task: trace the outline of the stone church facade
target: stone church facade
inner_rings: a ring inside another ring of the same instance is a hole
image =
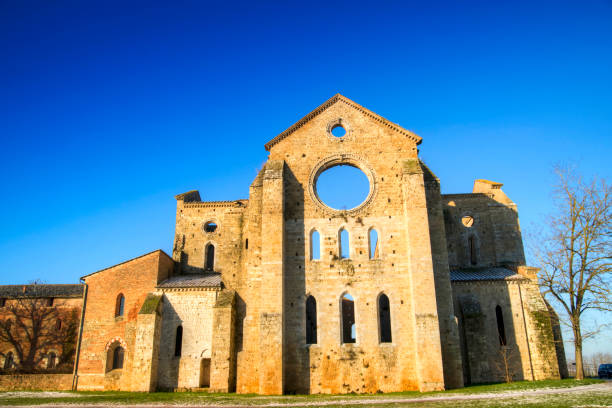
[[[564,374],[563,346],[556,317],[538,290],[536,269],[526,266],[517,208],[494,181],[476,180],[471,194],[441,194],[439,179],[418,157],[419,136],[337,94],[265,145],[270,157],[250,186],[248,199],[229,201],[203,201],[197,190],[177,195],[176,226],[172,256],[156,251],[83,277],[86,292],[74,383],[78,390],[118,389],[140,391],[207,388],[217,391],[268,394],[297,393],[364,393],[455,388],[470,383],[503,381],[508,372],[514,380],[558,378]],[[319,175],[338,164],[356,167],[366,174],[370,187],[366,200],[355,208],[340,211],[324,204],[315,190]],[[334,136],[339,127],[345,135]]]

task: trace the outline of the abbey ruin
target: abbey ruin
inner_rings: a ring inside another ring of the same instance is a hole
[[[299,393],[363,393],[448,389],[475,383],[503,381],[508,371],[516,381],[558,378],[564,373],[563,346],[554,313],[545,302],[537,286],[537,269],[526,265],[517,207],[501,189],[501,183],[477,179],[470,194],[441,194],[439,179],[419,158],[417,147],[422,138],[338,94],[265,144],[269,159],[250,186],[248,199],[205,201],[196,190],[177,195],[176,224],[172,255],[158,250],[84,277],[83,313],[72,386],[79,390],[121,390],[144,391],[209,388],[214,391],[268,394]],[[317,180],[323,172],[341,164],[361,169],[370,183],[366,200],[355,208],[338,210],[325,205],[317,193]],[[331,132],[340,127],[344,134],[340,138]]]

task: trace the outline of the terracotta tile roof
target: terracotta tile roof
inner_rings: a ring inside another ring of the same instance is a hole
[[[181,275],[172,277],[158,284],[157,288],[221,288],[222,286],[221,274],[219,273],[211,272],[213,273]]]
[[[28,285],[0,285],[0,298],[74,298],[78,298],[83,296],[84,284],[30,284]]]
[[[480,268],[460,269],[451,271],[450,276],[451,282],[478,281],[505,280],[523,280],[527,278],[508,269],[499,267],[492,267],[488,268]]]

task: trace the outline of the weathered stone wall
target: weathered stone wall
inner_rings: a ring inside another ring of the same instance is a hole
[[[247,204],[247,200],[217,202],[184,201],[183,196],[177,196],[176,229],[173,252],[173,257],[179,266],[180,273],[188,274],[204,272],[205,262],[205,250],[208,245],[213,245],[215,249],[214,266],[213,271],[221,273],[223,282],[230,287],[235,287],[242,262],[242,254],[245,243],[242,237],[243,225],[243,215]],[[213,222],[218,226],[214,232],[206,232],[204,228],[208,222]]]
[[[504,381],[504,352],[509,359],[509,369],[514,380],[536,380],[554,378],[559,378],[559,374],[555,346],[553,341],[549,314],[542,309],[543,300],[536,284],[527,279],[518,281],[453,282],[453,298],[460,327],[461,343],[464,360],[464,375],[466,384],[499,381]],[[496,313],[496,306],[501,306],[506,337],[506,347],[500,347],[500,343]]]
[[[284,381],[284,392],[359,392],[396,391],[408,389],[441,389],[444,385],[434,279],[423,178],[422,174],[411,175],[404,172],[404,161],[417,159],[416,136],[396,131],[368,113],[339,100],[311,118],[288,137],[271,147],[269,162],[284,161],[284,238],[283,331],[285,350],[282,375],[277,370],[276,381]],[[342,163],[358,166],[369,176],[373,191],[365,206],[353,212],[330,211],[312,196],[317,167]],[[339,298],[347,292],[355,298],[357,344],[341,344]],[[390,300],[393,343],[381,345],[378,332],[377,298],[380,293],[388,294]],[[317,303],[318,345],[305,345],[305,302],[307,294],[314,296]],[[338,234],[342,227],[349,232],[351,258],[339,261]],[[379,258],[368,258],[368,230],[373,227],[379,232]],[[321,260],[310,260],[310,232],[315,229],[321,234]],[[349,133],[339,140],[328,133],[329,124],[340,119]],[[256,297],[246,297],[247,314],[258,313]],[[239,391],[255,390],[248,387],[241,388],[241,370],[246,370],[250,379],[255,368],[241,366],[239,361]],[[279,242],[283,235],[270,236],[261,231],[264,243]],[[280,291],[278,286],[264,278],[264,282]],[[269,200],[264,182],[264,204]]]
[[[0,390],[4,391],[19,390],[54,390],[58,391],[71,389],[73,376],[72,374],[17,374],[13,375],[0,375]]]
[[[88,288],[82,336],[80,358],[78,368],[78,390],[113,389],[132,390],[132,368],[136,331],[137,315],[148,293],[154,291],[157,284],[171,275],[173,264],[167,255],[161,251],[156,251],[84,277]],[[110,370],[109,350],[116,344],[120,344],[125,350],[123,370]],[[124,315],[116,317],[115,312],[117,297],[121,292],[125,298]]]
[[[442,195],[449,263],[451,268],[482,267],[500,265],[516,266],[525,264],[525,259],[522,238],[516,205],[502,192],[500,183],[482,182],[476,180],[473,194],[450,194]],[[472,263],[469,245],[469,237],[474,237],[475,243],[475,263]],[[470,227],[462,224],[462,217],[473,217],[473,223]]]
[[[184,289],[164,290],[164,298],[162,310],[161,339],[159,350],[158,383],[158,388],[164,390],[171,390],[177,388],[200,388],[200,372],[202,360],[211,358],[213,327],[213,310],[218,292],[214,290],[195,289]],[[176,335],[179,324],[183,328],[182,337],[182,348],[180,356],[175,356]]]

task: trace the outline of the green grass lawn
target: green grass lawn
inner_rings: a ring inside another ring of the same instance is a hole
[[[76,404],[115,404],[120,405],[135,404],[238,405],[294,404],[305,406],[318,403],[332,404],[324,407],[369,406],[366,404],[359,404],[360,400],[389,400],[436,397],[465,396],[466,394],[499,393],[510,391],[530,390],[548,388],[563,388],[600,383],[602,380],[590,379],[579,381],[570,379],[531,382],[527,381],[510,383],[471,386],[460,389],[446,391],[422,393],[415,391],[381,394],[308,395],[262,396],[250,394],[231,394],[196,392],[168,392],[146,393],[120,392],[64,392],[60,393],[28,392],[0,392],[0,405]],[[523,406],[546,407],[588,405],[612,405],[612,391],[604,392],[555,395],[527,396],[522,397],[502,394],[496,398],[484,400],[462,400],[403,403],[399,402],[376,404],[377,407],[421,406],[434,407],[506,407],[519,405]]]

